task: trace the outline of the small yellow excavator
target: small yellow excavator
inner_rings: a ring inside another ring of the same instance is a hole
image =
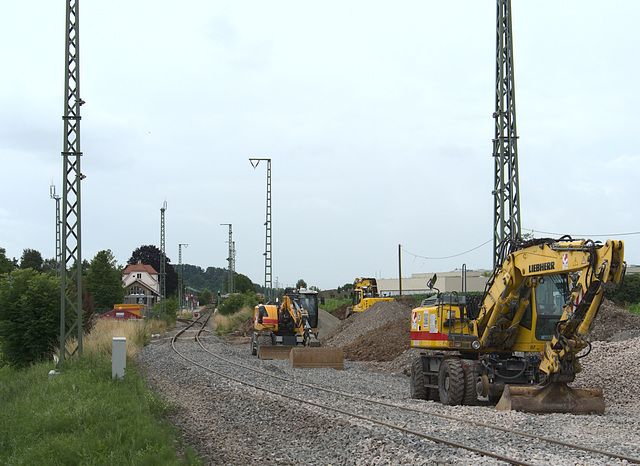
[[[387,297],[380,297],[378,292],[377,281],[375,278],[356,278],[354,281],[354,288],[352,292],[352,305],[347,312],[347,317],[355,312],[361,312],[377,302],[384,301],[393,301],[393,298]]]
[[[426,350],[412,363],[410,385],[411,398],[429,399],[449,405],[475,404],[481,396],[498,403],[495,409],[509,409],[537,413],[603,413],[605,408],[602,388],[572,389],[569,385],[581,369],[580,361],[591,349],[586,337],[600,306],[604,291],[622,283],[625,270],[623,241],[608,240],[605,244],[588,240],[577,240],[564,236],[557,240],[547,238],[501,244],[500,265],[494,270],[482,296],[450,294],[433,296],[412,311],[411,332],[411,346]],[[435,275],[430,282],[432,288],[435,281]]]
[[[281,302],[260,304],[254,308],[254,330],[251,341],[251,353],[262,359],[291,359],[293,367],[332,367],[338,369],[344,369],[342,348],[321,348],[317,339],[319,314],[318,307],[318,296],[316,291],[302,289],[298,290],[287,288]]]

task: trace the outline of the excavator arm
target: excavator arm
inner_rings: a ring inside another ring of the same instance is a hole
[[[597,314],[605,290],[621,282],[625,270],[623,241],[608,240],[603,244],[587,240],[570,240],[563,237],[559,240],[533,240],[512,250],[490,281],[479,316],[471,324],[478,339],[478,346],[488,350],[509,350],[516,342],[520,323],[528,306],[532,305],[531,296],[535,289],[548,280],[555,280],[566,285],[565,300],[561,307],[562,314],[555,324],[552,338],[545,343],[539,368],[546,378],[539,386],[506,386],[497,409],[513,409],[531,412],[541,412],[604,413],[604,401],[601,389],[573,389],[567,386],[580,370],[580,352],[589,346],[586,337]],[[536,314],[539,319],[544,311],[542,300],[536,299]]]

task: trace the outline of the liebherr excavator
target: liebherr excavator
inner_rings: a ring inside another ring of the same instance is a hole
[[[537,413],[604,413],[602,388],[577,389],[568,386],[580,370],[580,359],[588,354],[591,345],[585,338],[599,309],[604,291],[622,283],[625,269],[623,241],[608,240],[605,244],[588,240],[577,240],[564,236],[557,240],[548,238],[503,243],[499,263],[488,282],[482,298],[452,294],[437,296],[412,311],[411,346],[426,349],[412,364],[410,388],[412,398],[432,399],[448,405],[473,404],[482,396],[497,402],[496,409],[509,409]]]
[[[317,339],[319,318],[318,295],[316,291],[302,289],[298,290],[287,288],[281,302],[261,304],[255,307],[254,316],[254,330],[251,341],[251,353],[262,359],[291,359],[293,367],[332,367],[340,370],[344,368],[342,349],[334,348],[319,348],[320,344]]]

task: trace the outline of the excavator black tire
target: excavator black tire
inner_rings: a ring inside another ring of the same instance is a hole
[[[256,340],[257,334],[255,333],[253,333],[251,339],[251,353],[253,356],[257,355],[257,338]]]
[[[413,399],[427,399],[427,395],[429,390],[425,385],[425,375],[423,369],[421,358],[416,358],[413,363],[411,367],[410,384],[410,397]]]
[[[461,361],[455,358],[443,359],[439,373],[439,383],[438,381],[440,399],[441,403],[447,405],[458,405],[462,402],[465,386],[464,373]]]
[[[463,368],[464,380],[464,392],[462,400],[462,404],[467,405],[475,405],[477,402],[477,396],[476,383],[478,375],[474,369],[473,362],[469,360],[460,360]]]

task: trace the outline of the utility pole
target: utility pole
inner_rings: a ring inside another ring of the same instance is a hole
[[[514,66],[512,35],[512,27],[511,0],[497,0],[496,77],[495,111],[493,115],[495,122],[495,136],[493,140],[494,174],[494,221],[493,264],[494,268],[501,263],[503,258],[499,257],[501,243],[505,240],[515,241],[521,237],[520,205],[517,142]]]
[[[64,126],[63,151],[63,177],[64,183],[62,200],[61,265],[60,263],[61,281],[60,357],[59,362],[76,355],[78,359],[82,357],[82,266],[81,243],[81,181],[84,177],[81,172],[80,125],[80,107],[84,102],[80,97],[79,52],[79,33],[78,0],[68,0],[66,6],[65,49],[65,100],[63,120]],[[77,336],[77,347],[70,353],[66,348],[67,340],[74,332]]]
[[[182,246],[188,247],[188,244],[180,243],[179,246],[179,267],[180,271],[179,280],[179,309],[182,310],[184,306],[184,290],[183,275],[182,250]]]
[[[271,218],[271,158],[249,158],[250,162],[255,170],[260,161],[267,161],[267,189],[266,212],[266,218],[265,225],[266,229],[265,250],[265,279],[264,277],[265,298],[267,303],[272,296],[272,241]]]
[[[165,199],[163,206],[160,210],[161,211],[160,246],[161,253],[159,277],[160,279],[160,300],[161,298],[160,312],[163,316],[166,312],[166,263],[165,218],[165,212],[167,209],[167,203]]]
[[[56,194],[56,190],[55,185],[52,180],[50,187],[50,198],[56,200],[56,230],[55,253],[55,258],[58,277],[61,273],[61,232],[60,209],[60,202],[61,196]]]
[[[399,276],[399,295],[402,296],[402,282],[401,253],[402,249],[401,248],[401,244],[399,244],[398,247],[398,256]]]
[[[232,238],[232,224],[219,224],[222,226],[229,226],[229,237],[228,241],[229,247],[228,255],[227,259],[228,263],[228,283],[227,281],[228,289],[228,293],[231,294],[235,292],[234,286],[235,264],[235,244]]]

